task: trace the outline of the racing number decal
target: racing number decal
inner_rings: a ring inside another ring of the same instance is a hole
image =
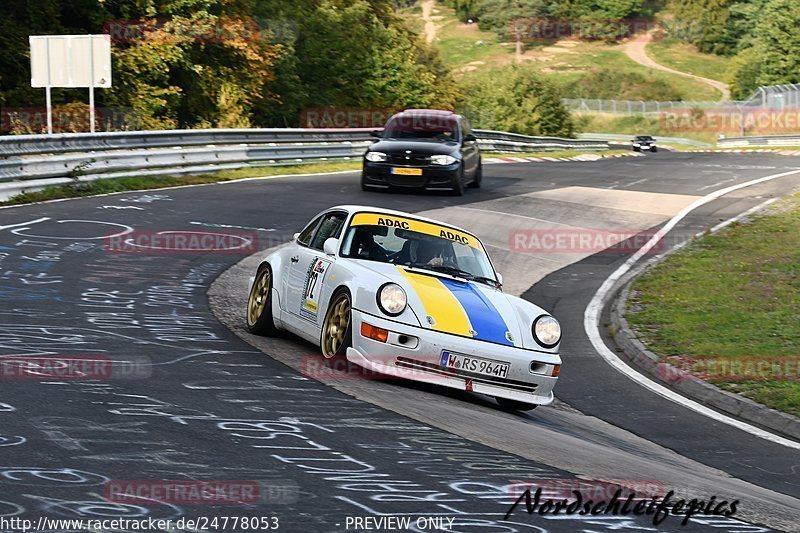
[[[316,321],[318,312],[319,301],[319,297],[322,291],[325,274],[331,262],[325,259],[315,257],[309,266],[307,271],[301,303],[300,315],[305,318]]]

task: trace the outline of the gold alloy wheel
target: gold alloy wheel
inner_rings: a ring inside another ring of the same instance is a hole
[[[247,317],[249,326],[255,326],[265,309],[268,299],[268,293],[271,288],[271,274],[269,268],[265,268],[257,278],[254,283],[250,293],[248,304],[248,312]]]
[[[341,293],[329,307],[323,325],[321,343],[322,354],[327,360],[336,356],[342,345],[345,340],[345,336],[350,323],[350,315],[351,307],[349,298],[347,294]]]

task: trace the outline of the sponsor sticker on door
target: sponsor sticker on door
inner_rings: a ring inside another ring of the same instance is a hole
[[[319,301],[320,295],[322,291],[325,274],[332,261],[327,260],[327,259],[316,257],[311,263],[308,269],[304,286],[301,305],[300,314],[305,318],[316,321],[318,315]]]

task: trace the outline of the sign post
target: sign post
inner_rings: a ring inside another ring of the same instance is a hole
[[[90,124],[90,131],[95,132],[95,120],[94,87],[111,88],[111,51],[109,35],[53,35],[49,36],[29,36],[31,56],[31,87],[45,87],[46,97],[48,135],[53,133],[51,87],[74,88],[89,88]]]

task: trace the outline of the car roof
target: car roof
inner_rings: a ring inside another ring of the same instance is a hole
[[[366,212],[398,216],[411,218],[422,221],[451,228],[474,236],[474,233],[454,225],[433,219],[406,212],[377,207],[360,205],[340,205],[329,208],[327,211],[338,210],[343,210],[351,214],[362,212]]]
[[[453,111],[448,110],[412,108],[410,109],[406,109],[400,112],[406,114],[406,113],[411,114],[426,114],[449,115],[456,115]]]

